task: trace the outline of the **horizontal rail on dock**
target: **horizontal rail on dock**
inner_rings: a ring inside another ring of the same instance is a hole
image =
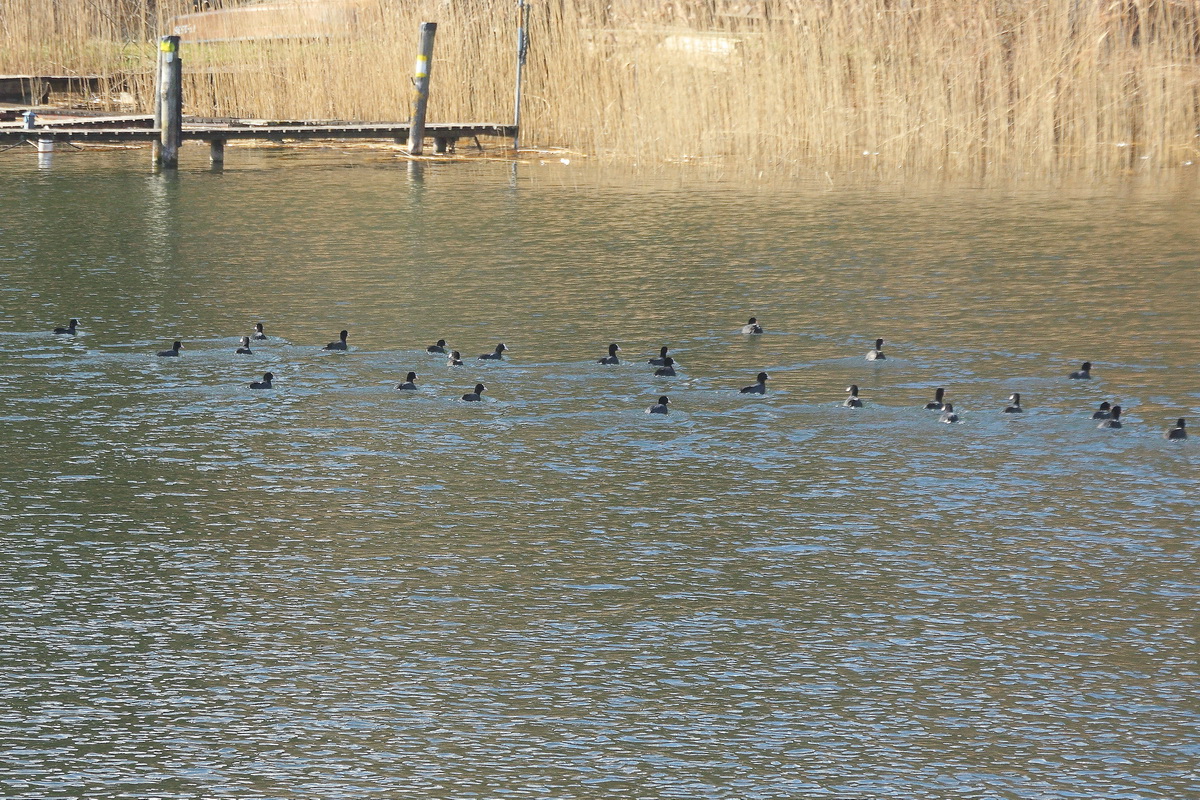
[[[410,129],[408,124],[373,123],[345,126],[240,126],[201,128],[183,128],[183,139],[203,140],[222,139],[379,139],[408,138]],[[426,124],[425,135],[429,138],[466,138],[474,136],[491,136],[504,137],[513,135],[513,126],[496,124],[443,124]]]

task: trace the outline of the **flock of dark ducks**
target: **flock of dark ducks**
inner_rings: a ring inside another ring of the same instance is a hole
[[[1106,401],[1091,415],[1101,429],[1122,429],[1121,405],[1113,405]],[[941,412],[938,421],[949,424],[958,423],[959,417],[951,403],[945,400],[945,388],[935,388],[934,399],[925,405],[924,409]],[[674,359],[668,355],[669,348],[663,345],[657,357],[647,360],[649,365],[657,367],[655,377],[671,377],[676,375]],[[449,349],[444,339],[426,347],[426,353],[447,355],[447,366],[462,366],[464,362],[458,350]],[[256,323],[254,334],[242,337],[235,354],[252,355],[252,341],[267,341],[263,323]],[[740,389],[741,394],[765,395],[769,373],[759,371],[754,383]],[[1180,418],[1163,435],[1168,440],[1183,440],[1187,438],[1186,418]],[[325,344],[323,351],[348,351],[348,330],[341,330],[338,340]],[[846,388],[848,396],[842,405],[848,408],[863,408],[857,384]],[[479,355],[477,361],[503,361],[503,355],[509,348],[503,343],[498,343],[493,351]],[[649,414],[668,414],[671,402],[668,396],[662,395],[645,412]],[[618,365],[622,363],[617,354],[621,349],[617,343],[608,345],[608,355],[597,360],[602,365]],[[261,379],[250,383],[249,388],[255,390],[268,390],[273,388],[274,373],[266,372]],[[477,383],[473,390],[463,394],[460,399],[465,402],[480,402],[486,389],[485,384]],[[884,339],[880,338],[866,355],[868,362],[888,359],[883,350]],[[1068,378],[1074,380],[1091,380],[1092,362],[1083,362],[1079,370],[1069,373]],[[1008,414],[1023,413],[1020,393],[1012,393],[1003,412]],[[410,371],[396,389],[403,391],[417,391],[417,373]],[[765,330],[754,316],[741,329],[741,334],[752,335],[762,334]],[[173,342],[171,348],[157,352],[157,357],[179,357],[183,344],[178,340]],[[67,327],[55,328],[53,332],[59,335],[76,335],[79,321],[71,318]]]

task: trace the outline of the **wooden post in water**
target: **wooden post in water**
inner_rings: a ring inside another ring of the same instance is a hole
[[[515,154],[519,147],[519,129],[520,123],[523,74],[528,48],[528,27],[529,5],[525,0],[519,0],[519,23],[517,41],[517,56],[514,119],[513,149]]]
[[[162,131],[162,104],[161,100],[163,85],[163,76],[164,54],[160,46],[157,52],[157,59],[154,80],[152,100],[153,128]],[[160,142],[156,139],[152,144],[152,162],[157,165],[160,158]]]
[[[414,88],[408,146],[410,155],[421,155],[423,151],[423,144],[429,88],[432,56],[437,23],[423,22],[420,27],[419,52],[415,63],[413,80]]]
[[[214,165],[220,165],[224,163],[225,139],[214,139],[210,141],[210,162]]]
[[[160,136],[158,152],[158,163],[165,167],[177,167],[182,130],[182,95],[181,86],[182,72],[179,54],[180,36],[165,36],[160,38],[161,78],[161,88],[158,98],[158,121],[160,125]]]

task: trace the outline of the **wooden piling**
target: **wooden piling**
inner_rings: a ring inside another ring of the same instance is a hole
[[[437,23],[423,22],[420,27],[419,51],[416,61],[413,80],[414,88],[408,145],[409,153],[413,155],[422,155],[433,49]]]
[[[156,121],[159,125],[160,133],[157,161],[162,167],[177,167],[179,146],[182,139],[182,94],[181,87],[182,75],[181,60],[179,56],[180,36],[165,36],[160,38],[160,89],[156,111]]]
[[[162,104],[161,99],[163,88],[163,58],[164,54],[160,45],[157,51],[157,59],[155,68],[152,101],[153,129],[162,131]],[[160,163],[160,143],[157,139],[152,142],[152,162],[156,165]]]
[[[528,28],[529,4],[524,0],[519,1],[519,22],[517,40],[517,52],[514,105],[514,122],[513,146],[514,154],[519,148],[519,130],[521,115],[521,109],[523,74],[527,57],[528,45]]]
[[[212,139],[210,142],[210,162],[214,165],[220,165],[224,163],[225,139]]]

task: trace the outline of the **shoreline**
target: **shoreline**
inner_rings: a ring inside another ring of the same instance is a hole
[[[594,159],[637,166],[720,162],[730,168],[753,172],[865,171],[986,176],[993,171],[1118,173],[1188,169],[1200,162],[1200,106],[1194,99],[1200,80],[1200,5],[1192,18],[1174,19],[1178,4],[1166,4],[1137,23],[1089,4],[1072,6],[1083,11],[972,2],[899,9],[881,0],[863,0],[827,7],[822,3],[770,4],[763,18],[709,16],[662,20],[649,9],[617,9],[593,0],[576,0],[532,15],[521,140],[590,154]],[[515,13],[507,3],[489,3],[471,12],[437,6],[405,8],[389,0],[360,7],[352,32],[340,37],[200,42],[183,39],[185,113],[190,116],[292,119],[407,119],[411,95],[410,74],[419,19],[439,19],[428,120],[511,119],[513,110]],[[152,92],[153,43],[103,39],[103,27],[81,0],[64,0],[79,6],[68,30],[62,20],[30,19],[33,41],[13,41],[0,32],[0,72],[93,76],[102,88],[84,99],[88,105],[122,113],[147,112]]]

